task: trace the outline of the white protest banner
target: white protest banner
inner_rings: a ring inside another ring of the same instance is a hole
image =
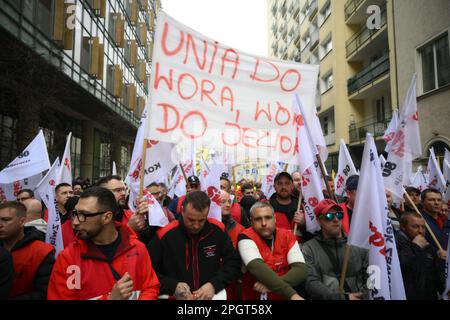
[[[72,185],[71,157],[71,153],[70,149],[71,143],[72,132],[70,132],[67,138],[66,145],[57,177],[57,185],[61,183],[67,183],[71,185]]]
[[[268,163],[269,167],[267,169],[266,175],[262,177],[261,191],[263,192],[267,199],[271,199],[269,198],[275,193],[274,184],[274,179],[277,173],[281,171],[281,169],[277,161],[272,161]]]
[[[338,170],[335,179],[334,183],[335,187],[335,194],[339,196],[345,196],[345,188],[346,182],[349,177],[353,175],[357,175],[358,174],[348,150],[343,139],[340,139],[340,146],[338,164]]]
[[[152,139],[175,143],[185,140],[198,142],[197,146],[222,151],[224,146],[230,156],[241,158],[260,158],[295,163],[297,158],[294,146],[297,120],[291,111],[293,93],[299,93],[307,107],[305,116],[308,122],[312,123],[318,74],[318,65],[309,65],[255,56],[244,53],[208,38],[159,11],[155,34],[149,97],[151,97],[150,120],[146,136]]]
[[[38,183],[42,180],[43,174],[39,172],[39,174],[20,180],[14,182],[9,184],[0,184],[0,203],[7,201],[13,201],[17,199],[17,195],[19,191],[23,189],[27,189],[34,190]]]
[[[400,199],[403,197],[403,185],[410,185],[410,174],[412,170],[412,160],[421,155],[421,147],[419,127],[419,119],[417,110],[416,87],[417,76],[414,75],[405,100],[402,113],[400,117],[400,121],[393,139],[389,154],[383,170],[384,183],[387,189],[390,190],[395,198]]]
[[[302,179],[302,183],[301,185],[303,196],[305,203],[305,214],[306,228],[308,232],[313,233],[321,229],[317,221],[314,213],[314,209],[324,197],[322,190],[322,184],[318,172],[315,167],[313,143],[310,138],[310,134],[306,125],[302,121],[298,126],[298,136],[296,140],[296,147],[299,151],[299,157],[298,162]],[[293,111],[302,119],[302,107],[300,99],[294,99]]]
[[[429,188],[433,188],[437,190],[442,193],[445,191],[446,182],[444,177],[437,162],[434,151],[434,148],[430,148],[430,155],[428,164],[427,168],[428,178],[428,186]]]
[[[0,184],[9,184],[38,174],[49,169],[50,165],[45,139],[41,129],[33,140],[13,161],[0,172]]]
[[[36,193],[38,193],[48,210],[48,219],[46,237],[46,242],[54,246],[56,251],[56,256],[64,249],[63,242],[61,224],[59,212],[55,198],[55,188],[57,184],[56,182],[60,167],[59,158],[57,158],[50,169],[46,175],[39,183],[36,188]]]
[[[419,166],[416,173],[415,174],[412,178],[411,181],[411,185],[420,190],[420,192],[428,188],[428,181],[426,176],[423,171],[423,167],[421,166]]]
[[[398,126],[399,121],[398,110],[395,110],[393,113],[392,118],[386,131],[383,137],[386,143],[385,152],[389,153],[391,148],[393,139]]]
[[[368,283],[372,280],[370,291],[372,299],[391,300],[405,300],[406,298],[403,285],[403,281],[395,242],[394,231],[389,215],[389,211],[382,177],[380,164],[377,155],[377,149],[372,135],[367,133],[363,155],[359,181],[348,240],[348,245],[358,246],[369,250],[369,265],[376,268],[376,279],[369,279]]]

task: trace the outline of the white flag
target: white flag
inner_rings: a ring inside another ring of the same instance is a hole
[[[112,175],[117,175],[117,169],[115,161],[113,161],[112,170]]]
[[[389,153],[391,148],[393,139],[395,135],[396,129],[397,131],[399,121],[398,110],[395,110],[393,113],[392,118],[386,131],[383,137],[386,143],[385,152]]]
[[[414,175],[411,180],[411,185],[420,190],[420,192],[428,188],[428,181],[426,176],[423,171],[423,167],[421,166],[419,166],[416,173]]]
[[[37,185],[43,178],[43,173],[39,173],[39,174],[20,180],[14,182],[9,184],[0,184],[0,203],[7,201],[13,201],[17,199],[17,195],[19,191],[23,189],[27,189],[34,190]],[[35,193],[35,198],[40,199],[36,194]]]
[[[145,120],[148,114],[148,104],[142,113],[140,125],[138,129],[131,159],[129,172],[125,180],[130,188],[129,206],[132,211],[136,210],[137,201],[136,201],[139,195],[140,181],[140,175],[142,166],[144,165],[144,188],[151,183],[156,181],[168,174],[175,165],[172,161],[172,144],[153,140],[147,140],[146,149],[146,155],[145,164],[142,163],[142,153],[144,142],[144,127],[146,123]]]
[[[339,196],[345,196],[345,187],[347,179],[352,175],[358,174],[348,150],[343,139],[341,139],[340,142],[339,158],[338,165],[338,170],[335,179],[334,183],[335,187],[335,194]]]
[[[220,165],[213,163],[210,166],[210,170],[206,180],[206,192],[208,196],[211,200],[211,203],[208,216],[209,218],[213,218],[219,221],[222,221],[221,216],[221,209],[220,204],[221,206],[220,191],[220,178],[221,174]]]
[[[267,169],[266,175],[262,177],[262,181],[261,188],[262,191],[268,200],[275,193],[274,184],[274,179],[277,173],[281,171],[278,162],[274,161],[268,163],[269,167]]]
[[[165,214],[160,204],[154,197],[147,189],[144,189],[143,194],[147,202],[148,206],[148,221],[150,226],[157,226],[162,227],[168,224],[169,222],[168,218]]]
[[[299,156],[299,162],[300,172],[302,176],[302,190],[305,206],[306,230],[311,233],[313,233],[321,229],[317,221],[314,212],[314,208],[318,205],[320,201],[324,199],[321,182],[317,171],[314,164],[314,151],[313,146],[307,126],[304,123],[298,126],[298,137],[297,137]],[[295,97],[293,110],[298,115],[303,115],[302,110],[303,109],[299,97]]]
[[[398,256],[395,241],[393,228],[389,217],[389,213],[380,166],[375,143],[372,135],[367,134],[363,155],[360,175],[353,214],[352,222],[350,228],[348,243],[350,245],[361,247],[369,250],[369,265],[372,269],[367,271],[375,272],[376,277],[370,289],[372,299],[395,300],[406,300]]]
[[[430,151],[430,155],[428,164],[427,168],[428,176],[428,187],[431,188],[437,189],[439,192],[443,193],[445,190],[446,182],[437,162],[433,148],[431,148]]]
[[[380,154],[379,157],[381,168],[383,169],[386,162],[386,160],[382,154]]]
[[[210,171],[210,169],[206,162],[205,162],[203,158],[201,158],[200,161],[200,171],[199,178],[201,186],[201,190],[204,191],[206,191],[207,186],[207,182]]]
[[[50,169],[46,175],[39,183],[36,188],[36,193],[38,193],[48,210],[48,219],[46,235],[46,242],[54,246],[56,251],[55,257],[64,249],[63,242],[61,224],[59,212],[55,198],[55,188],[57,184],[57,176],[60,168],[59,158],[57,158]]]
[[[311,131],[312,135],[311,135],[320,155],[322,162],[326,161],[328,157],[328,153],[327,144],[326,144],[319,118],[317,114],[318,113],[315,113],[313,118],[313,122],[311,127]]]
[[[445,151],[444,159],[447,160],[448,163],[450,163],[450,150],[449,152],[446,148]]]
[[[403,111],[400,117],[398,126],[391,145],[389,154],[383,170],[384,183],[387,189],[391,191],[394,197],[399,198],[403,198],[403,185],[410,185],[410,173],[412,170],[412,160],[421,155],[421,147],[416,96],[416,84],[417,76],[414,75],[404,103]]]
[[[444,176],[446,185],[446,189],[444,194],[443,201],[448,204],[450,204],[450,164],[445,158],[443,161],[444,172]]]
[[[57,185],[61,183],[67,183],[71,185],[72,185],[71,157],[71,153],[70,149],[71,143],[72,132],[70,132],[67,138],[66,144],[64,152],[59,170],[57,177]]]
[[[0,184],[7,184],[33,176],[49,169],[50,165],[45,139],[41,129],[37,135],[30,144],[26,147],[22,153],[18,156],[7,166],[0,172]]]

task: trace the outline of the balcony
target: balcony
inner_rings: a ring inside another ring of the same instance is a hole
[[[317,45],[318,45],[319,41],[319,30],[317,29],[310,33],[310,38],[311,40],[310,45],[310,49],[312,52]]]
[[[275,20],[271,27],[272,31],[274,35],[277,33],[278,29],[277,23]]]
[[[318,11],[318,5],[317,0],[315,0],[310,4],[309,11],[309,21],[312,21],[317,13]]]
[[[382,121],[378,121],[367,124],[367,122],[363,123],[355,124],[349,126],[349,131],[350,143],[362,143],[365,141],[366,135],[368,132],[372,134],[374,138],[383,136],[388,126],[391,119],[386,119]]]
[[[367,85],[372,84],[379,78],[383,75],[390,70],[390,63],[389,56],[390,55],[386,54],[371,64],[365,69],[347,81],[348,95],[349,96],[360,90]]]
[[[366,22],[367,18],[367,8],[372,5],[383,6],[386,4],[386,0],[373,0],[369,1],[365,0],[350,0],[345,3],[344,9],[345,13],[345,20],[347,24],[361,24]]]
[[[273,1],[272,8],[271,6],[272,15],[275,16],[277,12],[277,1]]]
[[[376,38],[383,33],[383,37],[379,37],[379,39],[375,42],[374,40],[373,47],[382,45],[386,46],[387,40],[387,32],[383,32],[387,29],[383,27],[385,27],[387,22],[386,9],[385,7],[381,12],[381,24],[379,29],[368,29],[365,23],[360,30],[348,40],[346,42],[346,56],[349,61],[358,60],[356,59],[360,57],[351,56],[356,54],[367,44]],[[365,55],[364,53],[360,53],[361,57]],[[367,51],[371,48],[366,48]],[[351,57],[353,59],[348,59]]]
[[[283,17],[285,16],[287,11],[286,0],[283,0],[281,7],[281,13]]]

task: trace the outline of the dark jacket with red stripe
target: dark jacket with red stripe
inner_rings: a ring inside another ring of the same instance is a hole
[[[13,261],[14,273],[14,280],[13,287],[9,296],[10,299],[30,300],[46,300],[47,288],[54,261],[54,247],[42,241],[42,233],[33,227],[25,227],[24,232],[26,236],[15,244],[11,251]]]
[[[194,236],[188,234],[181,218],[172,222],[157,231],[157,236],[153,238],[148,247],[156,272],[161,283],[161,294],[173,295],[178,282],[186,282],[190,287],[192,292],[209,282],[213,285],[216,293],[228,286],[239,274],[241,266],[240,258],[233,245],[222,223],[214,219],[208,219],[200,233]]]
[[[115,226],[120,233],[121,241],[112,261],[108,261],[104,254],[90,241],[76,239],[59,254],[53,270],[49,284],[48,295],[48,300],[73,300],[106,299],[117,281],[128,271],[133,282],[133,292],[139,292],[139,300],[153,300],[157,298],[159,291],[159,282],[144,244],[137,240],[136,235],[127,227],[116,222]],[[79,276],[79,285],[77,288],[75,278]],[[68,284],[73,284],[69,289]]]

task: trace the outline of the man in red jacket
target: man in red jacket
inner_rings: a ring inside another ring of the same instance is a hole
[[[35,227],[24,227],[26,219],[26,208],[22,203],[14,201],[0,204],[0,246],[10,252],[13,261],[14,275],[14,280],[12,289],[9,295],[9,299],[32,300],[46,300],[47,288],[51,272],[54,262],[54,247],[42,241],[43,239],[43,233],[39,232]]]
[[[114,215],[116,211],[116,201],[114,196],[109,190],[99,187],[93,187],[83,192],[77,205],[72,213],[72,222],[77,233],[77,239],[61,252],[58,257],[51,275],[48,291],[48,300],[74,300],[97,299],[119,300],[134,299],[156,299],[159,292],[159,282],[144,244],[137,240],[133,232],[129,232],[128,227],[114,221]]]

